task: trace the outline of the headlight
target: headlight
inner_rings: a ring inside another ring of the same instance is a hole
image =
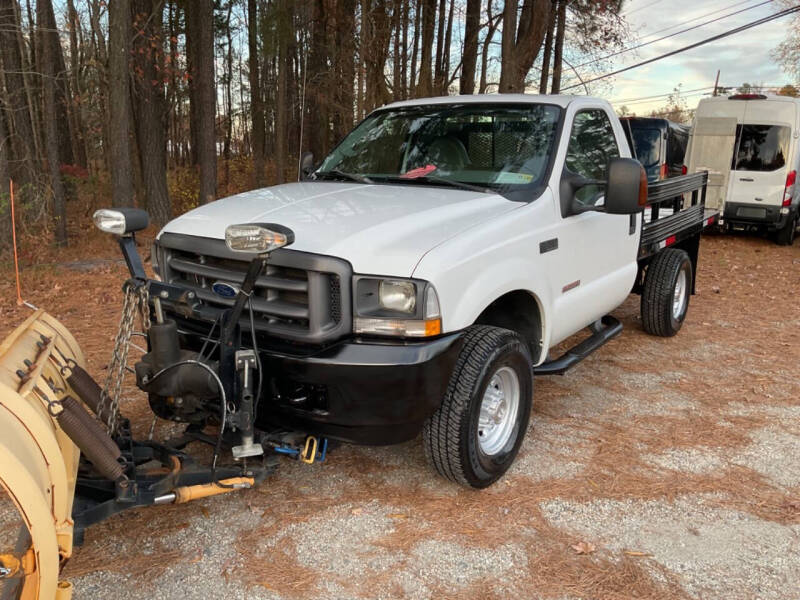
[[[435,290],[431,284],[421,280],[399,279],[385,279],[357,276],[354,279],[354,332],[358,334],[387,335],[405,337],[425,337],[438,335],[443,331],[438,297]]]
[[[381,306],[386,309],[410,314],[414,312],[416,305],[416,289],[414,283],[406,281],[382,280],[379,285],[379,302]]]

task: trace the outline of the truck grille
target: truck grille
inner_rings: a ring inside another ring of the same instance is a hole
[[[285,249],[280,249],[271,253],[266,269],[259,276],[251,299],[257,330],[287,340],[317,344],[335,339],[351,331],[350,286],[352,271],[350,264],[343,260]],[[164,233],[159,240],[161,276],[164,281],[190,289],[206,304],[222,308],[232,306],[234,299],[224,298],[211,291],[215,282],[241,285],[249,262],[240,254],[230,251],[222,240]],[[249,330],[249,315],[245,314],[241,324],[244,329]]]

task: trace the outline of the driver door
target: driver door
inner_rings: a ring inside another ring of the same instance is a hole
[[[559,233],[560,268],[554,271],[554,303],[556,316],[551,344],[555,344],[597,320],[621,304],[630,292],[637,272],[636,253],[639,237],[640,219],[632,220],[628,215],[612,215],[601,212],[590,211],[561,218]],[[569,140],[562,168],[590,179],[605,181],[608,159],[620,156],[621,130],[618,137],[606,111],[598,107],[577,110],[572,121]],[[604,184],[585,186],[577,191],[575,198],[581,205],[601,207],[604,203]]]

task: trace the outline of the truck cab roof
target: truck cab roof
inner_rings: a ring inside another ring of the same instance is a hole
[[[565,108],[571,103],[589,101],[594,104],[608,105],[607,101],[597,98],[585,96],[569,95],[516,94],[475,94],[471,95],[462,95],[422,98],[394,102],[380,108],[398,108],[438,104],[481,104],[492,103],[503,104],[526,103],[537,104],[544,103],[556,105]]]

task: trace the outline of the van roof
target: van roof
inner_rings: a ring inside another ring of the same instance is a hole
[[[721,96],[702,98],[700,101],[701,104],[712,103],[739,102],[759,102],[776,101],[781,102],[796,103],[800,102],[800,98],[771,94],[758,94],[766,97],[747,99],[734,97],[740,94],[731,94],[726,96]]]

